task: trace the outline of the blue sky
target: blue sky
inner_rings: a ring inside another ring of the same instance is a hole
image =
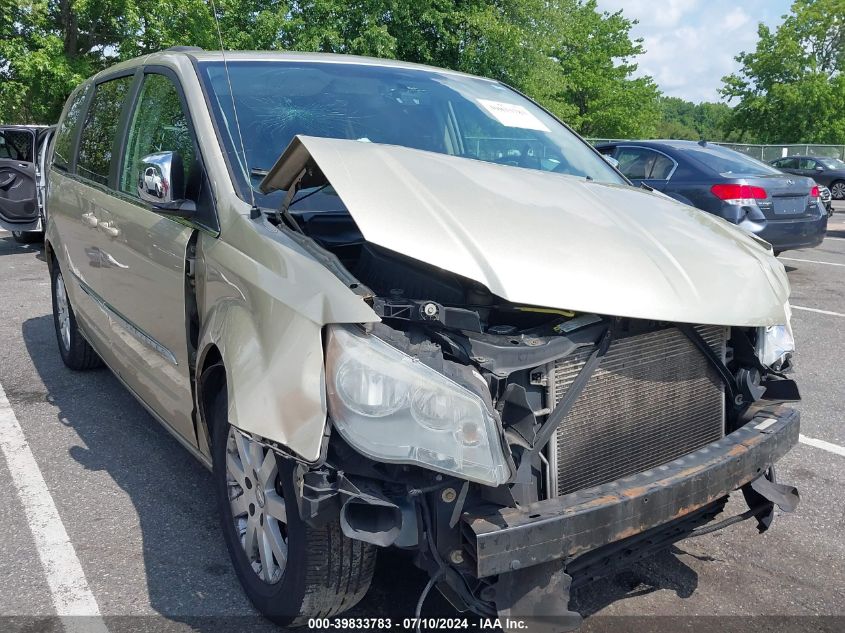
[[[607,11],[622,9],[626,17],[639,20],[632,30],[632,36],[643,38],[646,53],[637,59],[640,74],[650,74],[664,93],[696,102],[721,100],[717,91],[721,86],[721,78],[739,67],[733,58],[740,52],[753,50],[756,44],[758,23],[763,22],[773,27],[781,22],[781,16],[788,12],[792,0],[598,0],[599,9]]]

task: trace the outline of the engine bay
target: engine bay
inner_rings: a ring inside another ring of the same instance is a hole
[[[517,475],[509,490],[510,502],[528,503],[552,496],[548,475],[543,477],[549,439],[547,429],[560,425],[560,419],[551,420],[556,403],[550,395],[550,371],[556,361],[576,356],[603,356],[611,342],[674,328],[671,323],[614,317],[547,307],[520,305],[499,298],[479,283],[368,242],[346,210],[289,210],[292,221],[285,221],[281,215],[269,216],[275,223],[292,224],[324,251],[332,255],[347,274],[367,290],[363,298],[383,321],[368,327],[373,335],[481,395],[501,421],[504,442],[510,447]],[[747,364],[749,347],[753,352],[753,341],[743,329],[736,329],[730,341],[708,361],[732,374],[739,371],[733,350],[737,336],[745,340],[740,361]],[[741,400],[750,402],[759,394],[762,375],[752,372],[746,376],[748,384]],[[720,382],[719,371],[711,370],[711,381]],[[308,202],[338,201],[333,195]],[[693,327],[685,335],[700,338]],[[725,397],[735,400],[738,395],[729,390]],[[733,417],[735,407],[728,404],[729,419]],[[481,380],[488,389],[479,391]]]

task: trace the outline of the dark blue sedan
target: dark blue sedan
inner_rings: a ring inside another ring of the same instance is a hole
[[[719,216],[768,241],[777,255],[786,250],[816,246],[823,241],[827,226],[827,214],[819,199],[819,188],[811,178],[787,174],[751,157],[711,143],[674,140],[661,141],[620,141],[596,146],[600,152],[615,159],[621,172],[637,185],[646,185],[682,202]]]

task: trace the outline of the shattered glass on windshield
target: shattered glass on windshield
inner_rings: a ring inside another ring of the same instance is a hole
[[[230,61],[228,65],[237,113],[236,119],[225,68],[221,62],[202,62],[200,68],[236,179],[244,190],[248,179],[253,189],[296,134],[395,145],[525,168],[578,176],[602,182],[623,183],[621,177],[584,142],[536,104],[507,87],[494,81],[444,71],[358,64],[271,61]],[[244,158],[237,137],[238,122],[243,136]]]

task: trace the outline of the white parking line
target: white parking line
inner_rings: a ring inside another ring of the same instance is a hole
[[[845,457],[845,447],[840,446],[823,440],[809,437],[799,434],[799,441],[804,444],[818,448]]]
[[[845,267],[845,264],[841,263],[836,263],[805,259],[785,257],[782,256],[778,259],[797,262],[811,263],[816,264],[828,265],[840,267]]]
[[[63,617],[62,622],[66,631],[92,631],[96,633],[107,633],[108,629],[102,619],[96,599],[90,589],[78,558],[47,487],[46,483],[3,389],[0,384],[0,446],[25,513],[46,578],[57,615]]]
[[[792,305],[791,308],[795,310],[812,312],[822,314],[841,317],[845,317],[845,314],[837,312],[826,310],[814,308]]]

